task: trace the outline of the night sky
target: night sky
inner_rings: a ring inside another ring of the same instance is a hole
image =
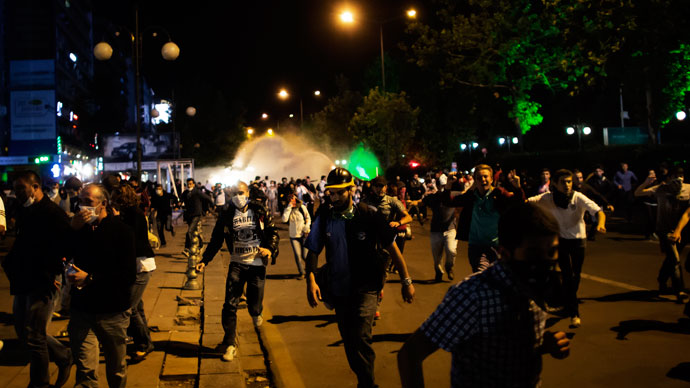
[[[227,99],[240,102],[247,112],[246,119],[250,125],[264,112],[286,116],[288,112],[298,113],[298,98],[285,102],[275,97],[279,87],[286,87],[293,95],[302,95],[305,107],[305,116],[318,110],[335,91],[334,77],[341,73],[351,79],[354,88],[358,87],[364,72],[379,56],[378,26],[375,22],[403,14],[407,7],[420,5],[391,0],[378,0],[346,3],[322,0],[266,1],[214,1],[174,2],[156,1],[139,1],[140,28],[159,25],[167,29],[181,49],[181,56],[173,63],[163,61],[157,53],[164,41],[147,35],[144,40],[143,74],[159,97],[169,97],[174,84],[177,101],[203,109],[194,102],[195,94],[221,91]],[[134,1],[94,1],[94,19],[102,18],[134,30]],[[400,19],[384,24],[384,41],[387,54],[399,55],[398,42],[404,38],[404,20]],[[352,28],[345,28],[337,22],[337,13],[345,6],[350,6],[367,19]],[[315,101],[311,92],[318,89],[323,93],[322,101]]]

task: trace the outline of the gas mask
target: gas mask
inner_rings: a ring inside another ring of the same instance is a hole
[[[236,208],[241,209],[245,207],[248,201],[248,197],[245,195],[236,195],[232,197],[232,201]]]

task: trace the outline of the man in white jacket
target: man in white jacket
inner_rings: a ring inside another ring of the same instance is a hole
[[[289,201],[282,215],[282,221],[289,224],[289,236],[299,274],[297,280],[303,280],[305,275],[304,265],[304,261],[306,257],[307,251],[304,246],[304,242],[310,230],[311,220],[308,210],[302,201],[298,200],[294,193],[289,195]]]
[[[560,230],[559,235],[558,261],[563,281],[564,301],[564,306],[571,319],[571,327],[579,327],[581,323],[578,306],[577,292],[580,280],[580,276],[585,254],[586,229],[583,217],[586,210],[598,220],[597,232],[606,233],[605,222],[606,217],[602,209],[593,201],[580,192],[573,190],[573,174],[570,170],[561,169],[554,173],[551,180],[552,184],[551,191],[529,198],[528,201],[535,203],[554,216],[558,222]]]

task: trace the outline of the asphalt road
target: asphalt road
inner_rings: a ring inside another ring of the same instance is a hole
[[[588,244],[579,296],[584,300],[580,307],[582,328],[568,329],[569,320],[552,317],[549,321],[553,330],[562,330],[573,334],[571,356],[563,361],[544,356],[543,387],[664,387],[687,386],[690,381],[690,320],[682,314],[683,306],[668,298],[659,297],[656,292],[656,275],[662,259],[657,243],[644,241],[639,235],[625,232],[627,226],[612,224],[609,233]],[[286,369],[284,377],[308,387],[356,387],[356,379],[348,366],[332,312],[321,305],[313,309],[307,305],[305,282],[296,280],[297,270],[285,229],[281,233],[281,253],[277,264],[269,268],[265,292],[265,327],[269,340],[284,350],[277,365]],[[422,228],[415,220],[413,224],[414,239],[407,242],[404,254],[415,282],[416,298],[412,305],[402,302],[399,282],[390,282],[386,285],[384,301],[381,307],[382,319],[376,322],[373,345],[377,355],[375,370],[377,382],[381,387],[400,387],[397,369],[396,355],[403,342],[433,311],[440,302],[451,283],[446,280],[437,284],[432,283],[434,272],[429,248],[428,223]],[[450,387],[450,355],[440,349],[424,362],[426,387]],[[465,243],[459,243],[456,264],[456,283],[469,274]]]

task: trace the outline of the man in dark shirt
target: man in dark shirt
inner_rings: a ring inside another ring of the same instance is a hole
[[[203,214],[203,203],[207,203],[211,206],[213,206],[213,201],[211,197],[203,192],[196,186],[193,178],[189,178],[186,183],[188,188],[182,193],[181,198],[185,206],[184,217],[185,220],[188,224],[188,230],[185,239],[185,248],[183,252],[184,256],[189,256],[192,238],[195,230],[199,229],[201,226],[201,218]]]
[[[9,253],[2,264],[10,282],[10,292],[14,297],[13,312],[16,332],[21,341],[25,343],[30,353],[30,387],[49,387],[49,362],[51,358],[59,366],[59,372],[55,387],[61,387],[67,380],[72,363],[71,351],[46,332],[54,307],[54,301],[60,289],[61,275],[63,269],[62,258],[67,255],[66,247],[70,246],[69,240],[72,233],[66,213],[43,193],[39,176],[34,171],[24,171],[19,174],[13,183],[17,201],[21,206],[17,214],[17,237]]]
[[[75,386],[98,386],[99,341],[102,345],[105,358],[108,387],[126,387],[126,330],[130,321],[131,289],[136,277],[137,269],[134,231],[117,217],[107,211],[109,204],[105,190],[102,185],[88,184],[79,195],[79,213],[72,219],[72,226],[76,231],[74,262],[68,271],[68,279],[72,284],[71,317],[68,327],[74,359],[77,366],[76,382]]]
[[[559,226],[554,217],[532,204],[523,203],[507,210],[501,217],[498,228],[500,260],[482,272],[474,274],[450,289],[437,309],[405,343],[398,354],[398,367],[403,387],[424,387],[422,361],[439,348],[452,352],[451,387],[539,387],[543,353],[549,353],[555,358],[566,358],[569,353],[569,341],[564,332],[551,333],[545,330],[546,313],[542,310],[544,295],[556,261],[558,246]]]
[[[435,275],[435,282],[441,282],[443,277],[444,269],[449,280],[454,280],[454,267],[457,250],[456,230],[457,224],[456,209],[450,205],[451,198],[461,194],[462,189],[460,181],[455,181],[446,185],[448,189],[425,196],[422,202],[427,206],[432,209],[432,217],[430,227],[430,243],[434,263]],[[446,256],[445,265],[442,265],[444,251]]]
[[[174,230],[172,226],[172,210],[171,203],[173,199],[172,195],[164,190],[162,184],[156,184],[155,193],[151,200],[151,206],[156,212],[156,217],[155,217],[159,239],[162,247],[166,246],[165,230],[168,229],[174,238]]]
[[[378,295],[383,286],[384,267],[389,255],[378,252],[377,248],[387,248],[399,272],[402,285],[402,296],[406,302],[411,303],[414,296],[414,288],[403,257],[395,243],[395,232],[389,228],[385,220],[374,207],[361,203],[355,206],[352,199],[355,187],[353,177],[346,169],[338,167],[329,173],[326,187],[331,199],[331,205],[324,205],[319,208],[305,245],[309,250],[306,261],[307,283],[307,295],[310,306],[316,307],[321,299],[335,308],[339,331],[342,338],[350,367],[357,376],[358,387],[367,388],[376,387],[374,379],[374,364],[375,354],[371,345],[373,324]],[[327,266],[318,271],[327,271],[328,277],[325,283],[317,284],[315,275],[319,254],[325,246]]]

